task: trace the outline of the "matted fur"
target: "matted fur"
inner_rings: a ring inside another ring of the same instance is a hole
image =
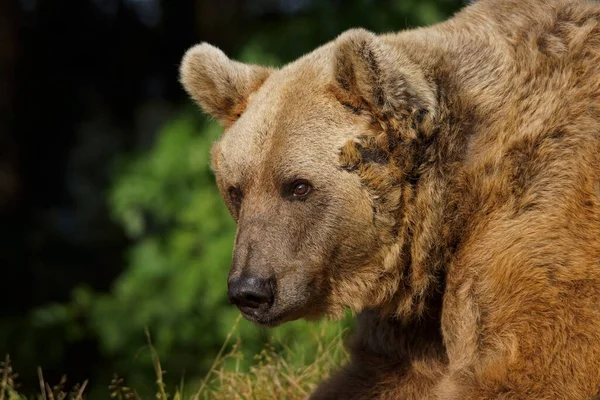
[[[431,27],[378,36],[357,28],[279,70],[233,62],[214,47],[204,44],[192,48],[182,61],[181,82],[201,107],[221,120],[227,128],[211,153],[217,182],[238,227],[230,278],[248,275],[275,279],[275,302],[268,312],[245,317],[270,327],[297,318],[340,317],[348,308],[358,313],[356,333],[349,344],[353,361],[315,391],[313,399],[591,399],[600,390],[600,4],[583,0],[479,0],[445,22]],[[288,190],[298,178],[311,181],[313,191],[299,201]],[[228,197],[231,187],[241,190],[242,200]]]

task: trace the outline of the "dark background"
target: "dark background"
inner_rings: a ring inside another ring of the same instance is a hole
[[[178,84],[178,64],[186,48],[200,41],[209,41],[232,56],[281,65],[330,40],[349,27],[362,26],[377,32],[398,30],[444,19],[464,4],[458,0],[323,0],[169,0],[0,0],[0,260],[2,289],[0,293],[0,354],[10,353],[25,393],[37,388],[35,368],[42,365],[47,379],[57,381],[64,372],[72,382],[92,378],[92,385],[105,386],[112,372],[130,376],[130,365],[144,338],[137,324],[127,331],[127,316],[146,308],[154,311],[158,307],[149,303],[153,295],[161,296],[161,304],[170,304],[173,292],[156,291],[141,299],[124,301],[119,293],[118,280],[138,269],[143,240],[169,237],[182,226],[181,220],[173,216],[161,217],[162,210],[152,198],[140,202],[111,200],[111,194],[132,185],[128,179],[145,168],[164,144],[157,142],[167,124],[188,114],[195,125],[194,136],[210,129]],[[214,340],[200,340],[196,346],[192,326],[184,338],[173,338],[167,333],[188,331],[170,321],[151,317],[151,312],[138,323],[158,329],[157,342],[165,343],[163,357],[171,360],[177,381],[180,369],[201,375],[225,334],[215,327]],[[182,311],[181,319],[196,327],[195,318],[216,325],[221,315],[215,306],[198,311]],[[184,173],[144,175],[148,182],[169,181],[155,191],[167,192],[173,177]],[[133,233],[127,211],[135,203],[144,228]],[[210,212],[223,206],[212,201],[195,205]],[[109,328],[111,336],[140,338],[119,344],[107,339]],[[223,221],[225,239],[232,233],[232,223]],[[209,267],[227,271],[226,259]],[[225,280],[212,283],[224,296]],[[137,275],[124,281],[148,285]],[[208,153],[208,143],[199,145],[199,154]],[[231,250],[228,240],[223,241],[224,254]],[[203,241],[209,250],[213,235]],[[104,312],[115,319],[96,317]],[[211,188],[209,178],[201,184]],[[175,247],[163,248],[164,255]],[[172,282],[163,276],[161,282]]]

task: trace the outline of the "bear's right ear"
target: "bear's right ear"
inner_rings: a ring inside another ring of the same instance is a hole
[[[180,81],[187,92],[201,107],[204,111],[218,119],[225,126],[229,126],[235,122],[245,110],[247,100],[251,93],[257,90],[272,72],[270,68],[254,65],[246,64],[229,59],[221,50],[206,43],[202,43],[189,49],[182,59],[180,67]]]

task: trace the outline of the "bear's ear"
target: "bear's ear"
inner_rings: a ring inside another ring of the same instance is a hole
[[[334,63],[334,73],[337,86],[343,94],[343,101],[355,109],[365,108],[380,115],[393,115],[418,113],[420,118],[427,114],[431,118],[435,115],[436,107],[436,100],[435,89],[425,78],[422,69],[408,58],[400,49],[385,42],[374,34],[364,29],[352,29],[340,35],[336,40]]]
[[[272,70],[265,67],[238,62],[230,59],[219,49],[206,43],[202,43],[189,49],[182,59],[180,67],[180,81],[187,92],[201,107],[204,111],[218,119],[223,125],[228,126],[237,120],[245,110],[246,102],[250,94],[258,89],[270,74]]]

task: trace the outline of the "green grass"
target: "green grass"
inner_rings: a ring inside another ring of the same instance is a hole
[[[163,380],[164,373],[159,356],[152,344],[150,333],[146,331],[147,342],[151,353],[154,367],[156,390],[155,398],[159,400],[248,400],[274,399],[289,400],[305,399],[314,389],[318,383],[328,377],[333,370],[348,358],[343,346],[343,337],[345,333],[342,329],[333,340],[326,339],[325,330],[316,333],[314,339],[317,346],[316,354],[304,354],[302,350],[294,349],[281,343],[273,343],[266,345],[262,351],[254,357],[254,361],[249,369],[243,371],[240,365],[243,357],[241,339],[235,332],[241,316],[235,321],[209,371],[204,377],[194,382],[186,383],[182,380],[180,384],[170,388]],[[86,381],[67,390],[65,377],[56,386],[50,386],[44,379],[42,369],[38,369],[40,389],[38,395],[29,399],[18,392],[18,377],[11,367],[10,357],[6,356],[4,362],[0,363],[0,400],[86,400]],[[108,387],[112,398],[120,400],[142,400],[134,388],[130,387],[119,376],[114,376]]]

